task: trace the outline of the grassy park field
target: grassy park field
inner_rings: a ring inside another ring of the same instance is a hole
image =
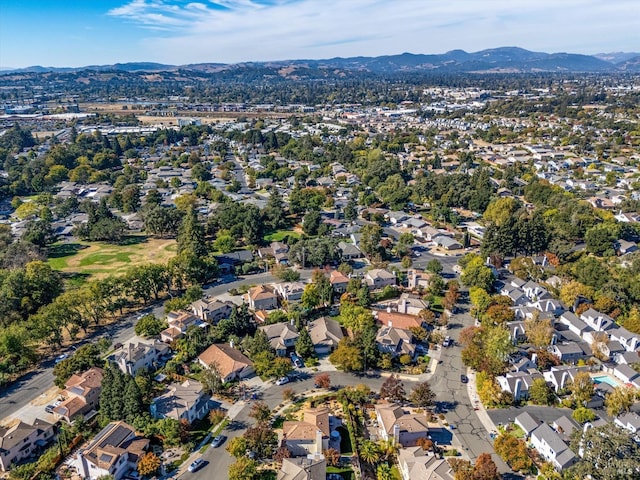
[[[174,239],[155,239],[142,236],[131,236],[121,244],[111,244],[99,242],[87,242],[59,243],[52,246],[49,255],[49,263],[52,268],[67,273],[80,275],[84,277],[103,278],[109,275],[117,275],[122,273],[131,266],[152,263],[165,263],[176,254],[176,243]]]

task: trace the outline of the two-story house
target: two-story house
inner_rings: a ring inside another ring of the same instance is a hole
[[[166,343],[156,341],[148,342],[139,341],[136,343],[130,342],[115,351],[109,358],[122,372],[134,376],[135,376],[140,369],[154,370],[163,363],[169,355],[171,351],[169,347]]]
[[[274,285],[275,291],[281,299],[287,302],[297,302],[301,300],[304,291],[305,285],[301,282],[295,281],[297,282],[287,282],[279,283]]]
[[[548,424],[543,423],[531,432],[530,440],[532,445],[544,459],[552,463],[557,470],[561,471],[573,465],[577,460],[576,456],[568,447],[559,434],[552,429]]]
[[[316,455],[311,458],[305,457],[284,458],[280,469],[277,476],[277,480],[325,480],[327,476],[326,469],[326,459],[321,455]]]
[[[387,286],[396,286],[396,278],[394,274],[383,269],[373,269],[366,272],[364,276],[365,281],[369,288],[374,290],[381,289]]]
[[[149,445],[149,440],[142,437],[137,436],[134,428],[122,421],[112,422],[105,426],[87,446],[79,450],[70,464],[75,467],[82,478],[89,480],[95,480],[109,476],[115,480],[119,480],[132,470],[136,470],[139,461]]]
[[[445,458],[442,458],[434,453],[425,451],[422,447],[414,446],[415,447],[402,448],[398,450],[398,467],[403,480],[413,480],[417,479],[424,480],[454,480],[455,476],[451,467]]]
[[[87,414],[98,409],[102,378],[103,378],[103,369],[94,367],[80,374],[75,374],[70,377],[65,384],[65,389],[61,395],[66,399],[54,408],[53,412],[67,422],[71,422],[75,417]]]
[[[259,329],[265,333],[271,345],[279,356],[286,356],[287,352],[293,349],[298,338],[299,334],[293,322],[286,322],[260,326]]]
[[[408,330],[387,326],[383,326],[377,331],[376,338],[376,346],[381,353],[388,353],[394,358],[405,354],[410,356],[413,361],[416,351],[413,342],[413,334]]]
[[[329,281],[331,284],[334,291],[339,294],[346,292],[349,280],[349,278],[338,270],[333,270],[330,272]]]
[[[160,337],[163,342],[170,343],[184,336],[190,327],[206,328],[210,325],[188,311],[181,310],[179,311],[172,311],[167,316],[168,328],[164,330],[160,333]]]
[[[516,372],[512,373],[506,373],[505,375],[496,377],[498,384],[502,390],[511,393],[515,401],[528,398],[529,390],[534,380],[543,378],[542,374],[536,372],[532,373],[524,372]]]
[[[249,377],[254,374],[253,362],[238,350],[232,344],[214,344],[207,348],[203,353],[198,356],[198,361],[204,368],[212,368],[213,365],[217,370],[221,379],[224,383]]]
[[[316,354],[321,355],[331,353],[337,347],[339,342],[344,336],[341,325],[334,319],[326,317],[321,317],[310,322],[308,325],[309,334],[313,343]]]
[[[180,421],[184,420],[190,424],[203,418],[209,411],[210,397],[204,392],[202,383],[189,379],[180,384],[174,382],[168,386],[163,394],[155,398],[150,406],[150,410],[152,417],[157,419],[170,418]]]
[[[379,434],[380,438],[387,440],[391,438],[397,443],[405,447],[415,446],[420,438],[426,438],[429,432],[429,428],[426,419],[423,415],[410,414],[405,412],[400,405],[380,403],[375,405],[375,409],[379,430]]]
[[[260,310],[273,310],[278,308],[278,296],[273,290],[264,285],[260,285],[250,289],[247,295],[248,304],[251,309],[255,311]]]
[[[282,442],[289,450],[293,456],[303,456],[320,454],[329,448],[330,436],[334,427],[340,424],[338,419],[330,415],[330,411],[326,406],[313,408],[307,407],[303,413],[303,421],[285,421],[283,424],[283,431]]]
[[[216,325],[220,320],[228,318],[232,314],[233,305],[231,302],[225,301],[224,302],[216,299],[211,300],[207,299],[201,299],[192,303],[190,307],[193,314],[202,320]]]
[[[46,445],[54,439],[54,428],[52,424],[36,418],[31,425],[21,421],[18,421],[12,425],[6,427],[0,425],[0,470],[4,471],[8,471],[11,466],[43,450]]]

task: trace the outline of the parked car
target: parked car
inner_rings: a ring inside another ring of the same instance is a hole
[[[50,413],[50,414],[53,413],[54,405],[47,405],[45,408],[45,412]]]
[[[465,384],[468,383],[469,380],[467,376],[463,374],[460,377],[461,382]]]
[[[189,465],[188,470],[188,471],[192,473],[196,471],[201,468],[204,464],[205,463],[203,459],[199,458]]]
[[[218,435],[212,440],[211,445],[212,447],[217,448],[221,445],[223,444],[226,439],[226,436],[222,435]]]
[[[442,344],[443,347],[449,347],[451,344],[451,340],[449,336],[446,336]]]
[[[289,383],[290,381],[289,377],[285,376],[276,380],[275,384],[278,385],[283,385]]]

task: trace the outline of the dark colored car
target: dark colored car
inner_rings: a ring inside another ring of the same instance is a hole
[[[467,384],[469,380],[467,376],[463,374],[463,375],[460,376],[460,378],[461,382]]]

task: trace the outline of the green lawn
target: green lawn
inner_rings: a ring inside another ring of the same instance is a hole
[[[101,242],[58,243],[51,247],[48,263],[54,269],[72,275],[93,276],[98,278],[113,274],[117,275],[122,273],[132,266],[151,263],[165,263],[176,254],[176,240],[148,238],[140,235],[130,237],[121,244],[112,244]]]
[[[326,466],[326,472],[327,474],[331,473],[335,473],[340,475],[344,480],[351,480],[355,478],[354,470],[350,467],[342,467]]]
[[[286,237],[290,237],[298,239],[300,238],[300,234],[291,230],[280,230],[264,236],[264,240],[267,242],[279,241],[283,241]]]

